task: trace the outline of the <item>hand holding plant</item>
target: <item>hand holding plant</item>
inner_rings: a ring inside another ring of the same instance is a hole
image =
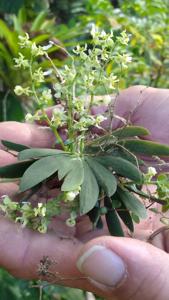
[[[22,193],[29,191],[23,196],[22,194],[20,203],[11,201],[8,197],[4,198],[1,208],[4,214],[25,226],[45,233],[53,217],[60,215],[65,211],[70,214],[65,223],[70,227],[75,226],[77,217],[87,214],[93,224],[93,228],[103,228],[102,216],[105,215],[106,220],[109,231],[112,235],[124,236],[119,217],[132,233],[134,230],[133,220],[138,223],[141,218],[147,218],[146,207],[138,199],[137,194],[151,201],[149,207],[155,202],[162,204],[165,210],[169,209],[165,192],[160,193],[164,199],[160,199],[149,192],[145,193],[142,189],[142,184],[152,184],[151,180],[156,174],[156,170],[151,168],[145,176],[141,171],[141,167],[147,169],[145,161],[135,155],[162,156],[169,156],[169,146],[141,140],[140,138],[150,134],[148,130],[140,126],[131,126],[130,121],[115,114],[114,109],[116,104],[109,95],[109,104],[102,114],[92,114],[92,107],[100,105],[99,101],[105,101],[104,94],[108,95],[114,91],[118,92],[118,88],[123,71],[132,59],[126,51],[129,39],[125,31],[119,36],[113,38],[113,33],[100,32],[95,26],[91,32],[93,43],[90,47],[86,45],[82,47],[78,45],[73,51],[75,55],[69,54],[71,62],[62,69],[58,70],[51,59],[47,51],[53,45],[43,46],[38,46],[30,40],[28,34],[19,37],[19,44],[23,53],[19,52],[19,57],[15,58],[16,68],[22,68],[30,74],[30,86],[15,86],[16,95],[24,95],[34,97],[36,104],[40,109],[33,115],[28,114],[26,118],[30,120],[45,121],[53,132],[56,138],[53,148],[57,147],[61,149],[31,148],[24,145],[16,144],[6,141],[2,141],[3,145],[9,150],[18,152],[19,162],[13,165],[4,167],[0,169],[1,176],[9,180],[15,178],[20,180],[20,189]],[[58,195],[46,202],[32,203],[31,196],[44,189],[49,189],[50,185],[60,191]],[[52,111],[52,115],[50,119],[45,108],[53,104],[56,99],[60,100],[60,105]],[[43,60],[45,58],[51,62],[51,69],[43,71],[39,64],[39,59]],[[112,123],[117,119],[123,122],[123,126],[116,130],[112,131]],[[45,84],[45,77],[47,82],[51,83],[51,89],[47,88]],[[160,180],[156,180],[157,186]]]
[[[146,294],[145,299],[149,300],[152,292],[158,294],[158,286],[163,284],[163,291],[160,288],[159,299],[167,299],[168,295],[168,285],[165,281],[168,277],[168,254],[152,246],[134,239],[124,238],[108,237],[106,230],[93,231],[89,230],[92,227],[86,218],[78,222],[76,232],[72,234],[76,237],[69,239],[60,239],[60,232],[64,233],[66,229],[62,222],[62,230],[59,219],[54,225],[55,231],[42,234],[19,226],[9,221],[5,218],[1,216],[0,224],[1,235],[0,244],[1,251],[0,258],[0,264],[11,272],[14,276],[29,279],[34,279],[38,277],[37,272],[37,268],[42,257],[46,255],[56,262],[50,271],[55,275],[44,279],[61,284],[84,289],[89,290],[107,299],[117,298],[123,300],[135,293],[135,299],[140,300],[139,287],[142,280],[146,278],[141,290]],[[168,119],[167,106],[168,108],[168,91],[142,87],[137,86],[126,90],[119,95],[116,107],[119,115],[123,117],[133,110],[132,119],[133,124],[142,125],[149,129],[154,128],[151,132],[151,138],[160,142],[168,143],[167,125]],[[52,146],[54,139],[46,127],[42,128],[37,125],[27,124],[21,124],[14,122],[5,122],[0,124],[0,133],[1,139],[8,140],[31,147],[48,148]],[[123,277],[123,273],[116,272],[116,265],[112,266],[110,253],[112,252],[119,256],[123,261],[126,267],[127,275],[119,287],[111,289],[109,280],[106,285],[106,276],[110,279],[112,274],[119,274],[119,278],[116,279],[116,283]],[[151,218],[136,226],[135,233],[135,237],[142,237],[142,239],[147,240],[148,236],[160,226],[158,215],[153,214]],[[91,274],[91,270],[87,269],[87,260],[80,274],[76,266],[77,258],[94,248],[90,263],[91,268],[96,272]],[[163,231],[151,241],[154,245],[168,252],[168,231]],[[16,192],[18,188],[15,183],[1,183],[0,194],[7,194],[12,197]],[[1,150],[1,165],[11,164],[16,158],[11,154]],[[103,257],[98,256],[97,248],[102,245],[110,251],[103,256],[103,252],[99,252]],[[137,110],[133,111],[141,91],[142,91],[142,105]],[[107,271],[101,272],[100,265],[104,267],[106,257],[110,266],[111,276],[107,265]],[[152,290],[149,289],[150,284],[154,283],[154,274],[158,275],[161,268],[163,276],[156,276],[156,284]],[[154,120],[150,114],[156,114],[156,127],[154,127]],[[158,98],[158,110],[152,112],[152,107],[155,107]],[[95,280],[95,283],[91,282],[83,277],[89,277]],[[161,242],[165,240],[165,247]],[[127,105],[127,109],[123,110],[125,105]],[[96,238],[99,233],[100,237]]]

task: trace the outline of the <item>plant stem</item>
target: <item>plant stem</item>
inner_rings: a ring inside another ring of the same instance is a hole
[[[31,80],[32,90],[35,97],[37,103],[40,104],[40,103],[36,90],[33,78],[32,65],[33,61],[33,57],[31,56],[29,69],[30,73]]]
[[[67,150],[60,135],[59,134],[55,126],[53,126],[52,122],[51,122],[46,113],[44,109],[42,107],[41,109],[42,113],[47,122],[49,127],[51,128],[56,138],[62,147],[65,151]],[[32,90],[36,100],[39,105],[41,106],[36,90],[35,85],[33,80],[33,76],[32,67],[33,59],[31,56],[29,71],[30,69],[30,74],[32,85]],[[46,57],[51,61],[52,65],[55,69],[56,71],[57,69],[48,55],[46,53]],[[59,75],[60,77],[60,72]]]
[[[166,203],[166,201],[158,199],[157,198],[147,194],[141,191],[136,190],[128,186],[124,186],[130,191],[133,192],[142,197],[153,201],[154,202],[158,203],[162,205],[165,205]]]

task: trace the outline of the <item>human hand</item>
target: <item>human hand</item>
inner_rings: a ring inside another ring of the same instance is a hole
[[[144,299],[150,300],[156,296],[156,299],[168,299],[168,294],[169,290],[167,281],[169,273],[169,257],[167,253],[169,249],[168,236],[169,234],[167,230],[162,232],[151,241],[156,247],[142,241],[129,238],[108,237],[106,231],[101,231],[91,232],[91,226],[86,218],[82,218],[77,225],[76,232],[65,232],[71,238],[63,237],[66,228],[61,225],[61,220],[57,220],[55,225],[56,232],[52,231],[47,234],[40,234],[14,224],[3,217],[0,218],[0,265],[10,271],[14,276],[29,279],[38,278],[38,267],[43,257],[47,256],[54,262],[50,267],[46,276],[40,276],[40,278],[68,286],[89,290],[107,299],[116,299],[123,300],[132,299],[137,300]],[[151,131],[150,139],[165,143],[169,143],[169,138],[168,134],[169,122],[167,111],[169,96],[169,91],[142,87],[137,86],[129,89],[122,92],[118,99],[116,107],[116,114],[126,117],[130,112],[132,124],[143,125]],[[53,137],[49,129],[27,124],[21,124],[14,122],[5,122],[0,124],[0,139],[5,139],[35,147],[50,147],[53,142]],[[136,236],[146,240],[148,235],[159,227],[159,223],[154,216],[139,226],[136,231]],[[17,190],[17,185],[12,183],[8,184],[1,184],[0,193],[14,195]],[[0,164],[3,165],[13,162],[16,158],[0,149]],[[139,106],[137,105],[138,97],[142,98]],[[115,127],[119,125],[117,121],[114,125]]]

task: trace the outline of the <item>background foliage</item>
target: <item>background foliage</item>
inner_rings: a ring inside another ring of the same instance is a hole
[[[18,36],[27,31],[33,40],[42,45],[46,44],[51,40],[60,45],[68,48],[69,50],[78,43],[83,44],[90,41],[90,35],[89,33],[92,22],[105,30],[113,29],[115,35],[124,29],[131,34],[130,51],[133,57],[133,62],[125,73],[122,82],[121,89],[136,84],[141,84],[150,85],[156,87],[169,88],[169,9],[169,4],[168,0],[135,0],[131,1],[113,0],[112,1],[106,0],[40,0],[0,0],[0,121],[15,120],[23,121],[25,112],[34,110],[33,103],[24,98],[17,98],[13,91],[15,84],[25,81],[29,79],[15,70],[13,58],[17,56],[18,48],[17,44]],[[38,290],[29,287],[31,283],[20,280],[16,280],[5,271],[0,270],[0,295],[3,300],[38,299]],[[86,296],[82,291],[78,290],[62,288],[53,286],[44,290],[44,300],[54,299],[65,300],[72,299],[83,300]],[[58,67],[62,66],[66,60],[66,56],[64,52],[55,47],[50,54],[50,56]],[[47,67],[42,60],[41,67]],[[111,68],[110,64],[107,68]]]

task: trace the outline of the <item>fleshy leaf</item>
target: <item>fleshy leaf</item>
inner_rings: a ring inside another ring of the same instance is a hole
[[[148,155],[153,156],[151,155],[164,156],[169,156],[169,146],[155,142],[139,140],[128,140],[124,142],[123,143],[122,145],[128,149],[130,151],[134,153],[144,155]]]
[[[107,169],[94,158],[86,158],[87,161],[89,165],[93,171],[95,175],[99,185],[102,187],[105,192],[107,196],[111,197],[116,191],[117,187],[117,181],[115,176]]]
[[[108,168],[112,167],[112,171],[115,171],[117,174],[135,181],[136,182],[141,183],[142,181],[142,174],[138,168],[135,165],[124,159],[119,157],[115,157],[110,155],[105,155],[107,156],[99,156],[95,158],[98,162]]]
[[[19,152],[25,150],[25,149],[29,149],[29,147],[25,145],[20,144],[5,140],[1,140],[1,143],[6,147],[11,150]]]
[[[1,167],[0,168],[0,177],[9,178],[18,178],[22,176],[26,170],[28,168],[34,163],[34,159],[33,161],[28,161],[20,162],[8,165]]]
[[[139,217],[143,219],[147,218],[147,211],[145,207],[142,203],[142,202],[138,200],[138,198],[134,196],[134,194],[129,192],[126,190],[119,187],[118,186],[117,192],[117,196],[128,210],[132,212]]]
[[[32,149],[27,149],[20,152],[18,156],[18,159],[21,160],[25,160],[35,158],[39,158],[47,156],[56,155],[62,153],[66,153],[61,150],[54,149],[40,148],[30,148]]]
[[[81,215],[88,213],[91,209],[92,210],[98,200],[99,193],[99,189],[97,181],[93,172],[86,161],[83,161],[84,171],[84,179],[83,183],[81,187],[80,196],[80,211]]]

